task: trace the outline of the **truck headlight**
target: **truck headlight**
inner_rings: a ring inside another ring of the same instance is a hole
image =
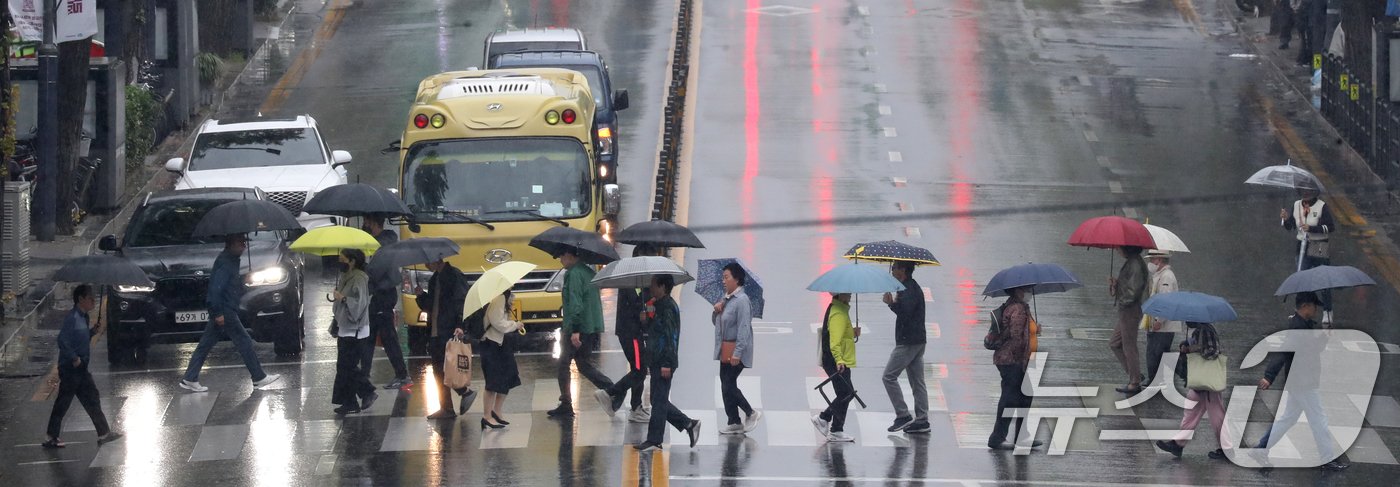
[[[154,291],[154,286],[145,286],[123,285],[117,285],[116,288],[117,292],[122,293],[142,293]]]
[[[550,292],[555,293],[562,292],[563,282],[565,270],[560,270],[552,277],[545,287],[545,292]]]
[[[288,281],[288,274],[285,268],[278,266],[264,269],[250,273],[246,279],[247,286],[263,286],[283,284]]]

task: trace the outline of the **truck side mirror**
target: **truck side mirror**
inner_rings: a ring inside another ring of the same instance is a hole
[[[628,91],[624,89],[625,90],[615,90],[613,94],[613,108],[618,111],[627,109],[630,105]]]
[[[99,241],[99,250],[106,252],[113,252],[118,250],[119,246],[117,238],[115,235],[104,235]]]
[[[181,158],[171,158],[165,163],[164,169],[170,172],[177,173],[183,172],[185,167],[185,159]]]
[[[619,185],[615,184],[605,184],[603,187],[603,210],[604,214],[610,217],[617,215],[620,210],[621,198]]]
[[[401,140],[394,140],[389,143],[386,147],[380,150],[380,154],[387,154],[393,152],[399,152],[401,149]]]

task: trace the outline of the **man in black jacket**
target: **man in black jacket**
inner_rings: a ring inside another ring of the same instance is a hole
[[[1349,465],[1338,460],[1337,446],[1328,427],[1328,423],[1319,392],[1321,365],[1318,358],[1327,344],[1322,341],[1308,341],[1295,348],[1296,352],[1275,355],[1266,370],[1264,378],[1260,379],[1258,386],[1261,390],[1269,389],[1283,370],[1288,369],[1288,385],[1283,396],[1285,400],[1280,406],[1282,412],[1258,444],[1258,448],[1271,449],[1270,438],[1285,433],[1294,426],[1303,413],[1307,414],[1318,453],[1329,461],[1319,467],[1325,470],[1338,471],[1346,469]],[[1289,330],[1311,330],[1320,328],[1314,319],[1320,310],[1320,299],[1314,293],[1300,293],[1294,296],[1296,312],[1290,319]],[[1300,358],[1300,363],[1309,363],[1312,366],[1293,368],[1294,357],[1299,354],[1313,355],[1317,357]]]
[[[601,389],[594,394],[607,410],[613,412],[620,408],[629,389],[631,393],[629,421],[636,423],[649,423],[650,413],[643,405],[643,394],[647,372],[645,360],[646,340],[641,315],[646,307],[649,296],[649,289],[638,289],[618,288],[617,293],[617,306],[615,326],[615,332],[628,364],[630,372],[607,389]],[[647,245],[637,245],[633,251],[633,257],[660,255],[655,248]]]
[[[426,265],[434,273],[429,281],[427,290],[418,289],[416,300],[419,307],[427,312],[431,339],[429,350],[436,383],[424,386],[439,387],[440,409],[427,417],[431,419],[454,419],[458,413],[454,412],[450,391],[442,381],[445,376],[445,350],[450,339],[463,337],[465,332],[462,326],[464,305],[468,288],[464,274],[449,263],[439,260]],[[477,393],[469,387],[458,392],[462,396],[461,409],[464,413],[470,406]]]
[[[396,269],[389,269],[370,276],[371,297],[369,310],[370,314],[371,337],[377,337],[384,350],[395,373],[395,380],[384,386],[385,389],[397,389],[410,386],[414,383],[408,374],[398,339],[398,332],[394,317],[394,312],[399,296],[400,277]],[[398,241],[397,233],[384,226],[384,218],[380,215],[367,215],[365,219],[364,230],[375,238],[382,248]],[[372,364],[373,350],[372,345],[366,356],[364,367],[367,372]]]
[[[882,377],[885,389],[896,412],[896,418],[887,431],[891,432],[902,431],[909,433],[928,433],[930,429],[928,418],[928,397],[923,368],[923,358],[926,341],[925,314],[925,303],[922,287],[911,277],[916,264],[899,260],[891,265],[891,275],[906,287],[896,296],[885,292],[884,301],[896,315],[895,340],[896,346],[890,355]],[[915,404],[912,414],[905,403],[898,379],[902,371],[910,382]]]

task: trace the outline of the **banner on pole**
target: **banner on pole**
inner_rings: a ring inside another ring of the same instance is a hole
[[[58,0],[54,41],[58,43],[81,40],[98,34],[96,0]]]
[[[43,13],[41,8],[43,0],[8,0],[8,7],[14,24],[13,31],[22,41],[31,42],[42,42],[43,28]]]

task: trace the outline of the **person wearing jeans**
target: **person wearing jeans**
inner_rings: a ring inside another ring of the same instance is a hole
[[[579,258],[576,252],[570,247],[557,257],[566,270],[562,292],[563,302],[563,319],[560,330],[561,354],[557,368],[558,383],[560,391],[560,405],[546,413],[551,417],[572,417],[574,413],[571,398],[570,363],[575,364],[579,372],[597,388],[607,390],[614,383],[593,365],[593,353],[599,342],[599,336],[604,328],[600,290],[591,282],[597,273]]]
[[[678,353],[680,332],[679,325],[680,316],[677,304],[670,295],[674,287],[674,277],[669,275],[653,276],[649,293],[654,302],[639,315],[650,327],[646,352],[648,356],[646,361],[651,370],[651,400],[654,413],[649,417],[646,441],[633,447],[644,452],[659,450],[664,439],[665,427],[668,422],[678,430],[688,432],[690,448],[694,448],[698,440],[700,421],[688,417],[670,402],[669,394],[675,371],[678,367]]]
[[[912,262],[898,261],[891,264],[891,275],[905,286],[896,296],[889,293],[884,294],[884,301],[896,315],[895,332],[895,346],[889,357],[882,376],[882,382],[896,414],[895,422],[886,430],[890,432],[903,431],[907,433],[926,433],[930,431],[928,420],[928,399],[927,386],[924,379],[923,359],[927,335],[925,325],[925,303],[921,285],[911,277],[916,265]],[[906,403],[898,380],[901,373],[905,374],[912,390],[915,405],[912,415]]]
[[[737,379],[746,367],[751,367],[753,360],[753,340],[751,303],[743,288],[748,276],[745,270],[734,261],[722,268],[723,285],[726,293],[714,306],[712,321],[715,327],[714,356],[720,363],[721,393],[728,424],[720,430],[720,434],[733,435],[743,434],[753,430],[761,418],[761,412],[754,410],[737,384]],[[742,419],[738,414],[741,410],[746,414]]]
[[[648,304],[649,289],[617,289],[617,309],[615,317],[615,332],[629,367],[629,372],[609,388],[596,393],[597,398],[608,410],[615,411],[620,408],[623,400],[630,390],[631,394],[629,421],[639,423],[649,422],[650,414],[643,404],[643,395],[646,377],[649,367],[645,360],[646,340],[643,323],[645,319],[643,312]],[[650,246],[639,245],[634,248],[633,257],[658,255]]]
[[[820,362],[823,369],[827,374],[834,389],[834,396],[825,410],[811,418],[813,425],[831,442],[853,442],[853,438],[844,433],[844,425],[850,403],[854,398],[855,392],[851,383],[850,368],[855,366],[855,352],[854,331],[849,314],[851,294],[845,293],[834,293],[824,318],[820,334]]]
[[[89,371],[91,330],[89,322],[89,314],[97,305],[90,286],[85,284],[76,287],[72,294],[74,306],[65,318],[58,337],[59,358],[58,362],[59,388],[47,426],[47,438],[41,445],[46,448],[62,448],[66,446],[59,436],[63,420],[68,411],[73,399],[77,398],[92,421],[98,436],[98,445],[104,444],[122,437],[122,433],[112,430],[101,408],[100,395]]]
[[[253,348],[253,343],[239,317],[238,309],[245,290],[239,260],[247,246],[246,235],[239,234],[226,237],[224,250],[216,259],[211,272],[206,302],[208,308],[209,320],[188,365],[179,386],[193,392],[204,392],[209,389],[198,382],[200,372],[210,351],[218,342],[221,336],[229,338],[235,346],[249,372],[255,388],[262,388],[279,380],[279,375],[265,373]]]

